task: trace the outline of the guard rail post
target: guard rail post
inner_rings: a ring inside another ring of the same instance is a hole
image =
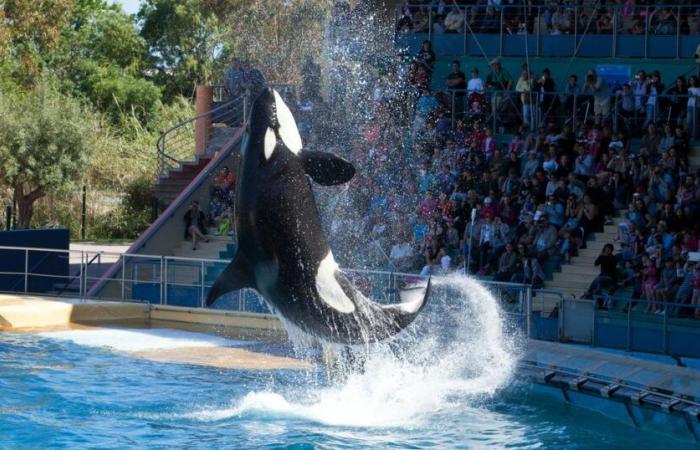
[[[680,39],[681,17],[681,8],[680,4],[677,8],[676,23],[676,54],[675,58],[678,59],[680,58]]]
[[[24,280],[24,293],[26,294],[28,291],[28,282],[29,262],[29,249],[25,249],[25,259]]]
[[[203,309],[205,306],[205,296],[204,298],[205,290],[205,272],[204,261],[201,261],[200,264],[200,305]]]

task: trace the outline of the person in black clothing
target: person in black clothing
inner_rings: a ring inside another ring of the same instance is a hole
[[[539,99],[541,110],[541,119],[543,123],[547,122],[549,117],[556,117],[558,105],[558,96],[556,92],[556,85],[554,81],[551,77],[551,73],[549,69],[545,68],[540,79],[537,80],[535,89],[539,94]]]
[[[684,76],[678,76],[676,82],[666,93],[668,97],[665,101],[667,102],[670,114],[670,123],[674,124],[682,127],[685,121],[688,99],[688,90]]]
[[[203,211],[200,210],[199,203],[200,202],[194,201],[187,212],[184,217],[185,225],[185,239],[191,237],[193,245],[193,250],[197,250],[197,245],[198,239],[209,243],[209,239],[205,236],[203,231],[206,229],[206,217]]]
[[[429,40],[425,40],[422,44],[421,49],[417,53],[415,57],[415,61],[419,64],[423,66],[426,70],[428,77],[428,83],[432,77],[434,67],[436,59],[435,53],[432,49],[432,44]]]
[[[613,293],[617,287],[617,258],[613,255],[614,247],[612,244],[606,244],[603,248],[600,254],[593,264],[600,267],[600,273],[593,281],[584,296],[584,298],[589,298],[601,295],[603,289],[607,290],[609,294]],[[598,306],[602,306],[602,303],[598,301]]]
[[[454,102],[453,104],[454,110],[453,112],[456,118],[460,118],[463,116],[465,107],[464,105],[465,91],[467,86],[466,81],[466,75],[461,71],[460,62],[456,60],[452,62],[452,72],[447,76],[446,83],[449,90],[461,90],[453,93],[454,97]]]

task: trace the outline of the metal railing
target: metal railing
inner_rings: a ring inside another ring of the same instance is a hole
[[[700,357],[700,346],[696,345],[700,330],[700,321],[690,318],[698,307],[687,303],[665,302],[603,296],[595,299],[579,299],[565,296],[559,291],[533,288],[527,285],[489,281],[482,281],[500,305],[509,332],[540,340],[583,343],[596,346],[679,356]],[[34,294],[87,300],[91,285],[105,277],[101,274],[91,275],[88,270],[91,260],[112,258],[119,269],[108,274],[107,284],[103,288],[104,294],[94,299],[136,302],[206,309],[206,297],[215,280],[228,264],[228,260],[137,254],[0,246],[0,255],[6,257],[19,256],[15,270],[0,271],[0,290],[15,293]],[[344,273],[362,293],[376,301],[386,304],[400,302],[400,289],[405,284],[412,284],[424,278],[419,274],[343,268]],[[271,313],[264,302],[253,290],[244,290],[222,297],[215,305],[216,309],[254,313]],[[71,261],[80,268],[78,274],[58,273],[31,262],[53,257]],[[73,282],[77,274],[78,292],[67,292],[63,287],[66,281]]]
[[[610,57],[625,56],[646,57],[651,56],[650,41],[655,35],[670,38],[671,42],[664,42],[664,47],[671,47],[672,51],[663,48],[664,55],[678,58],[683,55],[682,40],[687,35],[700,35],[700,19],[697,14],[698,5],[607,5],[603,7],[597,3],[593,5],[549,5],[545,6],[521,5],[504,6],[494,5],[478,5],[467,7],[459,7],[452,5],[414,6],[396,6],[395,29],[398,35],[408,33],[424,33],[431,42],[436,36],[463,35],[462,54],[485,54],[502,56],[509,53],[506,39],[516,39],[518,45],[525,46],[526,56],[581,56],[581,44],[587,36],[609,36],[610,51],[605,55]],[[470,51],[469,35],[498,35],[498,44],[489,41],[486,50],[478,38],[474,43],[474,51]],[[545,36],[562,39],[555,48],[542,49]],[[601,41],[596,39],[594,47],[599,47]],[[453,45],[452,54],[457,53]],[[630,37],[637,40],[630,43]],[[625,45],[625,52],[619,51]]]
[[[243,125],[248,102],[246,94],[226,101],[222,104],[211,110],[183,121],[162,132],[157,142],[158,166],[158,176],[162,176],[170,170],[180,167],[183,162],[194,160],[196,152],[196,128],[198,123],[205,131],[204,142],[204,152],[209,155],[215,152],[220,148],[211,148],[210,144],[223,129],[235,128]],[[222,138],[221,146],[226,140]]]
[[[692,96],[688,95],[661,93],[654,96],[654,104],[648,103],[649,95],[624,94],[621,85],[607,88],[608,94],[603,95],[578,89],[570,92],[557,91],[542,93],[533,91],[523,93],[512,89],[508,90],[488,89],[483,92],[470,92],[465,89],[455,89],[433,90],[431,95],[438,97],[443,106],[448,110],[452,128],[455,128],[460,120],[467,122],[477,119],[499,134],[516,131],[525,125],[525,131],[533,132],[541,127],[553,123],[559,126],[569,125],[575,133],[582,125],[594,123],[609,124],[615,133],[622,132],[629,136],[642,134],[650,122],[658,126],[667,125],[680,126],[686,129],[691,138],[697,138],[700,130],[697,116],[700,108],[700,98],[694,97],[699,107],[690,108],[686,105]],[[530,101],[526,104],[530,112],[525,112],[521,95],[526,95]],[[514,78],[513,85],[518,81]]]

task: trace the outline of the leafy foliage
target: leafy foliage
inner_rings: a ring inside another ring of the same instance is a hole
[[[133,190],[147,194],[157,168],[155,145],[160,131],[194,115],[192,99],[195,85],[220,81],[225,68],[235,59],[244,59],[261,68],[270,80],[280,82],[299,81],[299,66],[305,54],[320,55],[324,25],[332,0],[144,0],[138,15],[130,16],[109,0],[0,0],[0,199],[5,205],[16,195],[21,210],[20,226],[67,225],[76,233],[80,222],[80,188],[87,185],[89,202],[103,203],[105,208],[88,207],[94,237],[134,236],[147,227],[151,206]]]
[[[47,84],[41,84],[25,94],[0,93],[0,168],[0,182],[12,188],[18,201],[20,212],[20,226],[24,228],[29,227],[31,219],[33,202],[47,194],[69,189],[81,177],[88,162],[91,148],[91,139],[95,132],[95,123],[91,112],[74,99],[61,94]]]

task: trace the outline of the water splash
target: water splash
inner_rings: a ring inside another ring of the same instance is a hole
[[[229,408],[197,411],[186,415],[194,420],[221,420],[233,417],[298,418],[335,426],[379,427],[413,427],[436,415],[448,413],[454,409],[471,409],[492,396],[510,380],[515,365],[514,342],[504,332],[504,325],[497,302],[485,287],[473,279],[459,275],[434,279],[434,286],[429,305],[418,320],[395,340],[355,349],[365,359],[363,371],[356,371],[346,368],[341,381],[328,385],[312,383],[305,387],[250,392]]]

